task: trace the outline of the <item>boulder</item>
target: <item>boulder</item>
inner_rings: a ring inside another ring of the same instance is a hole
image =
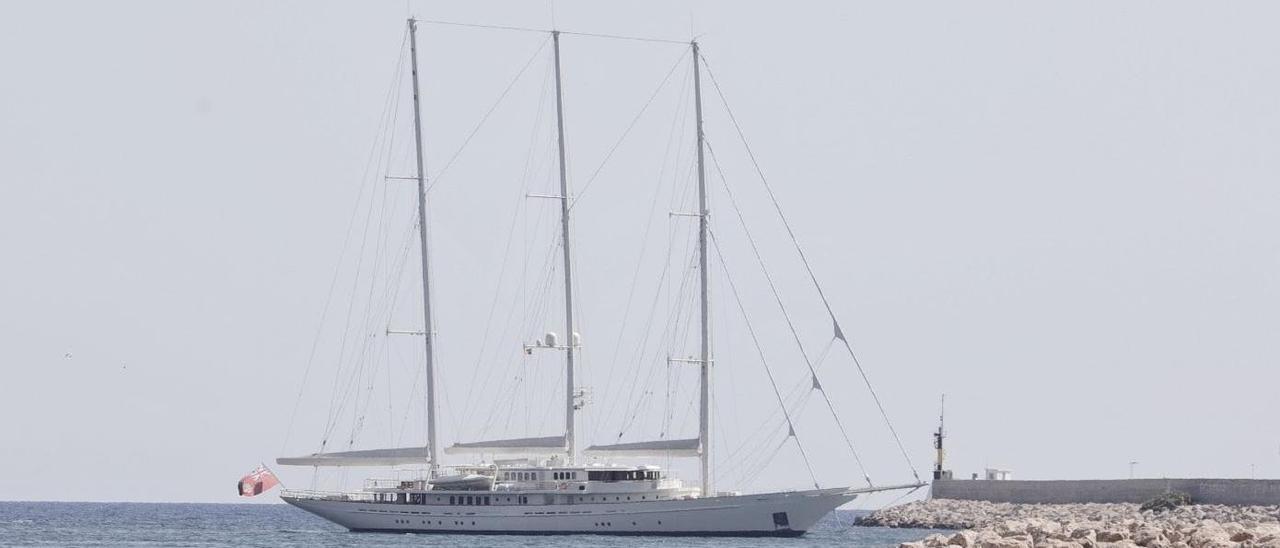
[[[1112,543],[1129,539],[1129,534],[1127,531],[1115,530],[1104,530],[1096,532],[1096,540],[1100,543]]]
[[[1168,546],[1170,542],[1166,536],[1164,529],[1156,526],[1148,525],[1142,525],[1132,530],[1131,535],[1131,539],[1140,546],[1151,548],[1163,548]]]
[[[996,539],[981,541],[977,548],[1032,548],[1033,544],[1029,541],[1008,537],[1002,537]]]
[[[1227,532],[1220,524],[1213,520],[1206,520],[1201,522],[1191,535],[1188,542],[1192,548],[1226,548],[1234,546],[1230,539],[1230,535]]]
[[[1083,545],[1079,543],[1068,540],[1054,539],[1049,539],[1042,541],[1037,541],[1035,544],[1035,548],[1081,548]]]
[[[930,535],[923,540],[924,545],[929,548],[941,548],[948,545],[949,537],[945,535],[936,533]]]
[[[958,546],[964,548],[970,548],[974,546],[977,540],[977,534],[969,530],[954,533],[948,540],[947,545],[952,546]]]

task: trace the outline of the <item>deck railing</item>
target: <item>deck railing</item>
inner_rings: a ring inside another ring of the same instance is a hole
[[[281,492],[281,496],[306,499],[319,500],[325,500],[349,502],[375,502],[375,497],[373,493],[359,492],[340,492],[309,490],[304,490],[286,489]]]

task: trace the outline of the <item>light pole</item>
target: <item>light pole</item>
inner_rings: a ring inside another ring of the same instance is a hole
[[[1137,461],[1131,461],[1128,463],[1129,467],[1129,479],[1134,479],[1134,470],[1135,466],[1140,463]]]

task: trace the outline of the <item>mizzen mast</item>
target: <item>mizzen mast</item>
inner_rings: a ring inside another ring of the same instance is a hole
[[[426,450],[430,463],[431,476],[435,476],[439,467],[435,405],[434,368],[434,328],[431,301],[429,256],[429,243],[426,206],[426,177],[424,160],[417,50],[416,39],[417,22],[412,17],[409,21],[414,120],[415,149],[417,170],[416,175],[418,198],[418,223],[420,241],[424,324],[423,332],[425,348],[427,426],[428,432]]]
[[[701,341],[700,372],[699,436],[702,491],[704,497],[714,496],[712,472],[711,421],[711,372],[712,362],[710,322],[710,296],[708,264],[708,252],[709,212],[705,180],[703,119],[700,85],[700,58],[698,42],[694,39],[691,43],[693,62],[693,75],[696,123],[698,196],[699,202],[699,238],[700,312],[700,337]]]

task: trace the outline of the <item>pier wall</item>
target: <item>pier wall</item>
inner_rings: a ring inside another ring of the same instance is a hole
[[[1024,480],[995,481],[991,480],[934,480],[932,487],[932,498],[1035,504],[1103,503],[1141,503],[1166,492],[1175,491],[1189,494],[1195,503],[1234,505],[1280,505],[1280,480],[1216,479],[1133,479],[1129,480],[1060,480],[1056,481]]]

